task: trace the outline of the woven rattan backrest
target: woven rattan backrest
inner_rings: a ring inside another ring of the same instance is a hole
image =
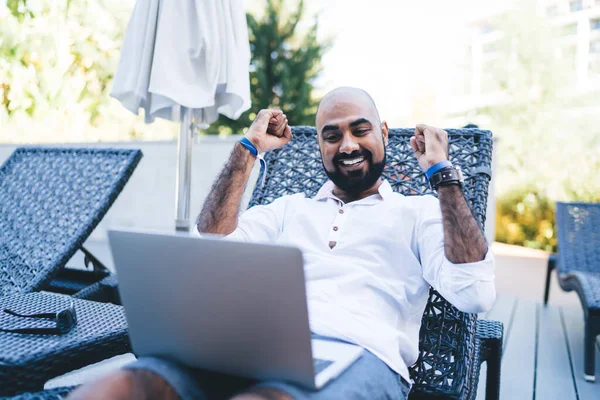
[[[41,290],[73,255],[101,220],[125,185],[142,156],[140,150],[51,148],[18,148],[0,168],[0,296]]]
[[[474,350],[476,316],[460,312],[432,289],[422,321],[420,336],[420,355],[418,361],[411,368],[411,375],[419,391],[426,393],[465,393],[471,366],[469,361]],[[303,192],[312,198],[327,179],[322,164],[314,127],[292,127],[294,139],[283,148],[266,153],[267,175],[264,186],[256,185],[249,205],[268,204],[280,196]],[[482,227],[485,222],[487,195],[491,171],[492,139],[491,132],[477,129],[448,129],[451,161],[462,168],[465,178],[464,192]],[[383,174],[395,191],[408,195],[433,194],[412,151],[409,140],[415,129],[390,129],[387,150],[387,165]]]
[[[562,203],[560,202],[556,204],[556,219],[558,238],[558,253],[559,261],[557,266],[559,273],[567,273],[573,271],[595,272],[600,274],[600,204],[586,203]]]

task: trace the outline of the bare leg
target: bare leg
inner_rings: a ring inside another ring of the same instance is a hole
[[[259,388],[253,388],[248,391],[235,396],[230,400],[294,400],[291,396],[277,389],[264,387]]]
[[[68,400],[90,399],[93,400],[98,399],[123,400],[128,399],[151,400],[176,400],[179,398],[177,394],[166,381],[159,376],[151,372],[140,369],[135,370],[120,370],[116,372],[89,384],[84,385],[76,390],[68,396]]]

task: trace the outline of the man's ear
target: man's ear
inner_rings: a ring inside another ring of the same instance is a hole
[[[381,125],[381,129],[384,142],[384,143],[387,147],[388,143],[388,129],[389,131],[388,125],[386,121],[382,121]]]

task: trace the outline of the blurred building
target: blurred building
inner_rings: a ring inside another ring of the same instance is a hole
[[[598,90],[600,86],[600,0],[576,0],[566,1],[549,0],[542,2],[544,6],[543,10],[562,31],[560,46],[573,61],[573,69],[576,88],[581,91]]]
[[[566,67],[567,96],[586,96],[600,91],[600,0],[537,0],[535,13],[539,16],[544,17],[553,29],[554,35],[552,43],[556,51],[565,62]],[[490,21],[507,10],[496,10],[494,14],[481,16],[471,22],[469,44],[466,50],[463,68],[464,76],[456,81],[456,91],[441,101],[441,107],[450,120],[480,108],[504,103],[508,100],[505,89],[498,86],[494,75],[499,65],[509,67],[512,58],[507,57],[506,49],[500,50],[504,33],[493,29]],[[455,121],[460,124],[460,118]]]

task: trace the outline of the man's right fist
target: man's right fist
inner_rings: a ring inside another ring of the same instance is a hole
[[[291,128],[289,127],[287,119],[281,110],[276,110],[264,109],[259,111],[255,119],[245,135],[246,138],[252,142],[260,153],[279,148],[288,143],[292,138]]]

